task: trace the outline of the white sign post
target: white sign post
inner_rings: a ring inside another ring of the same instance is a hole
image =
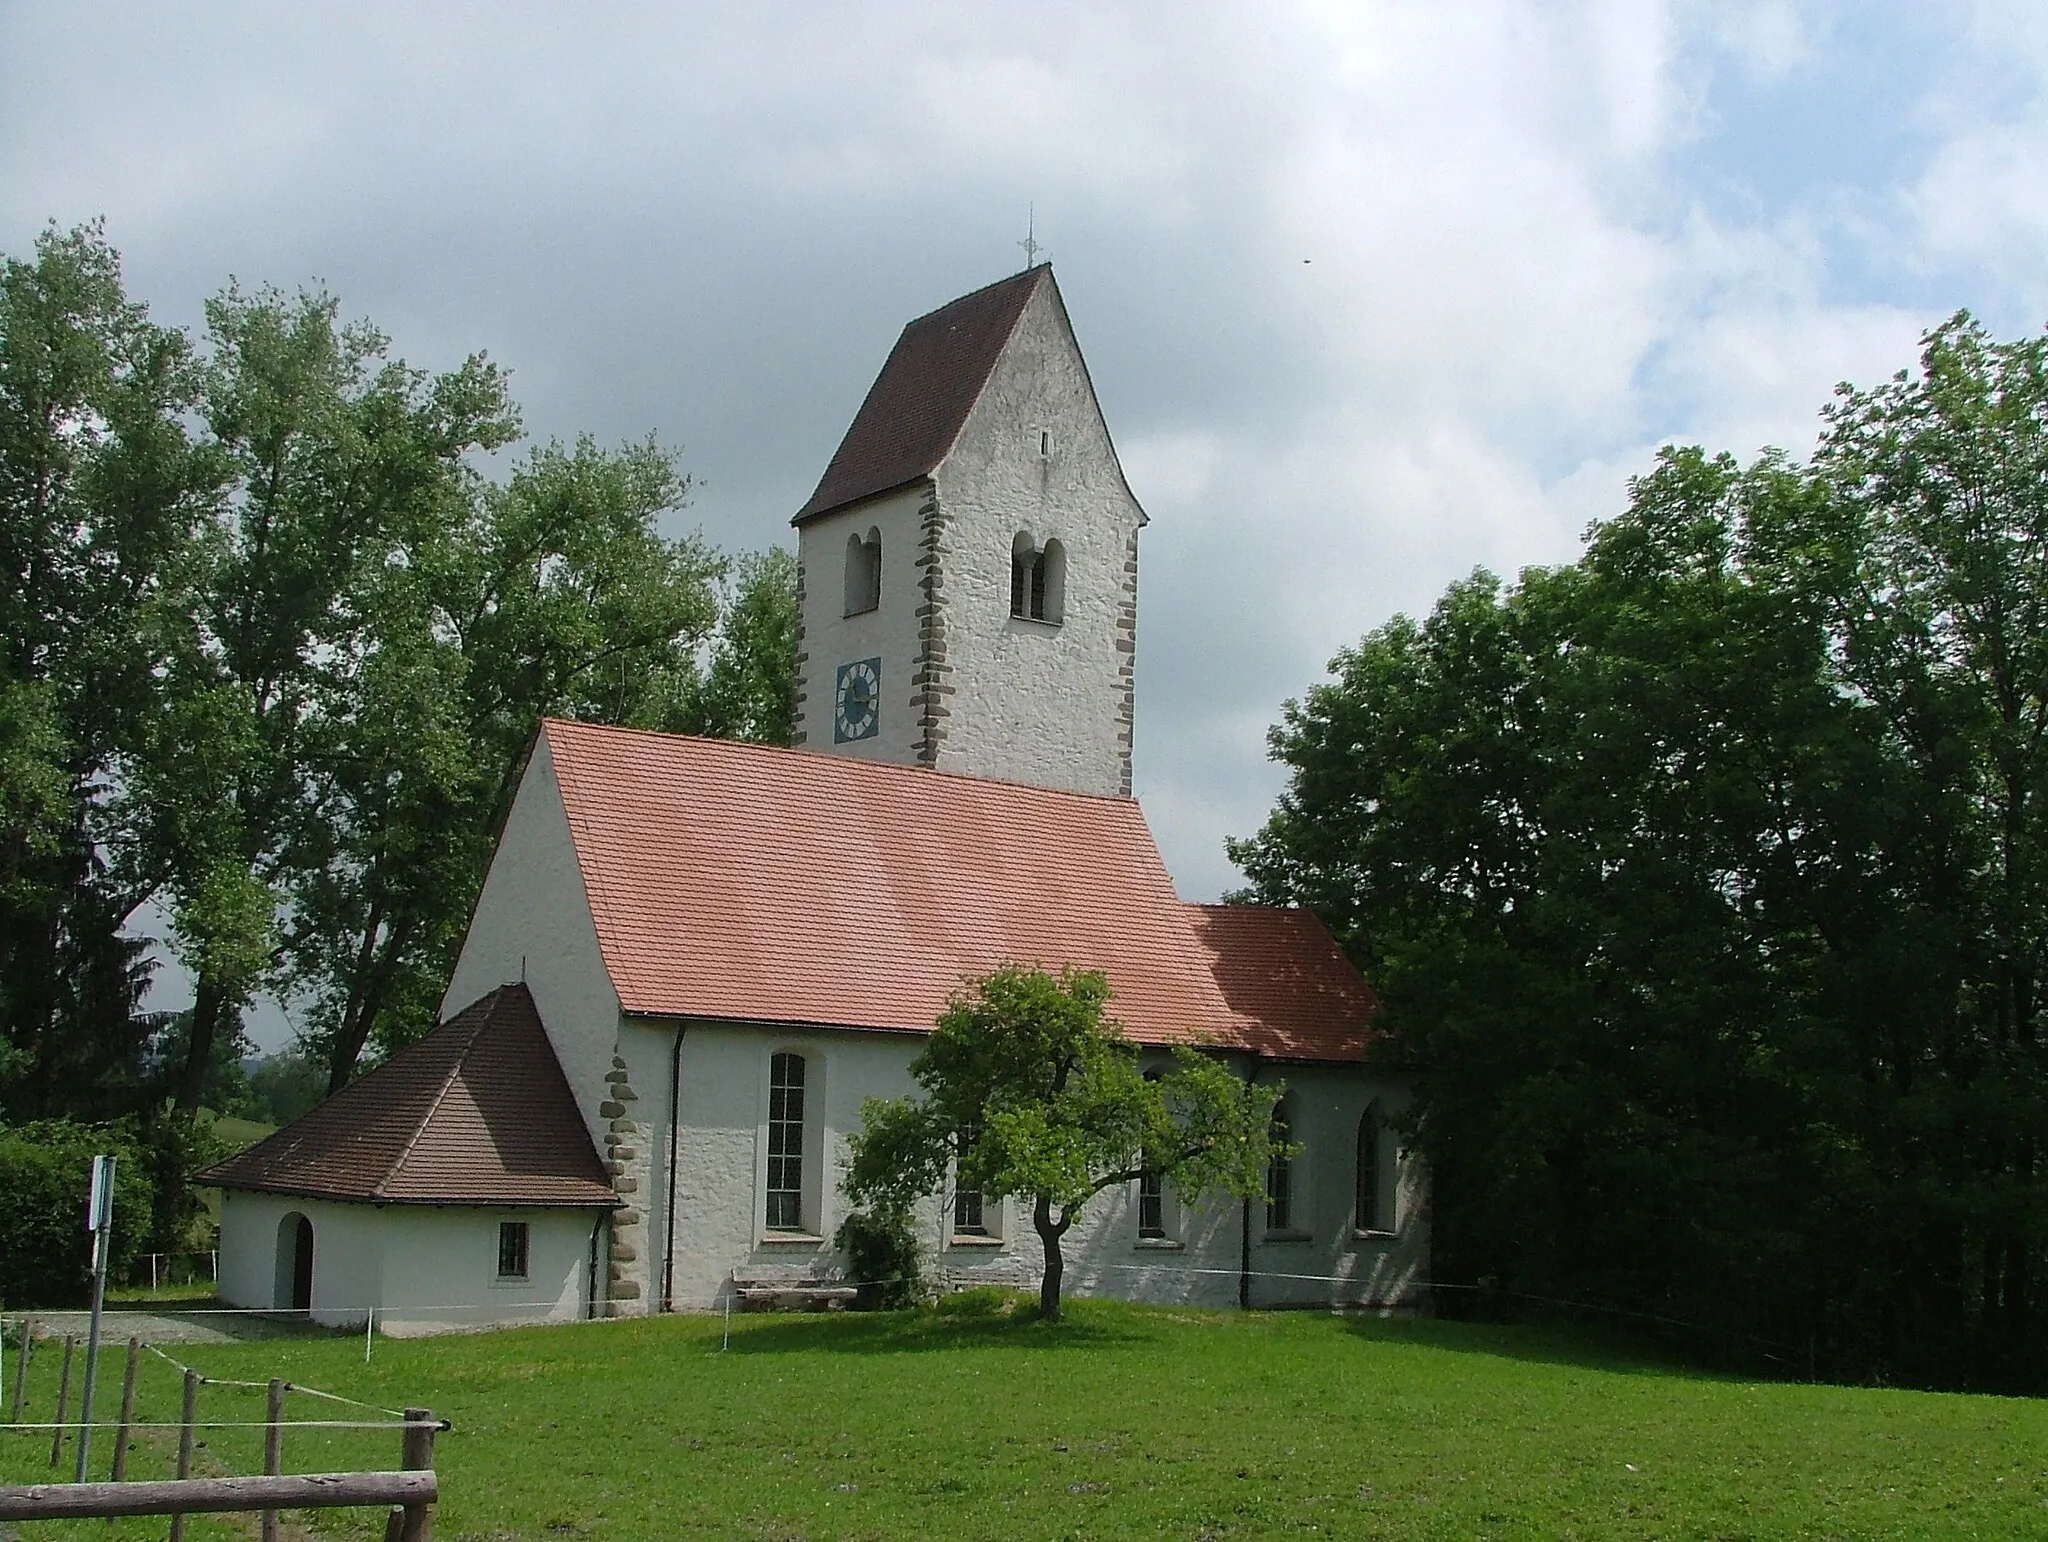
[[[94,1392],[109,1248],[116,1157],[105,1154],[94,1156],[87,1212],[87,1230],[93,1237],[91,1258],[93,1294],[77,1453],[76,1482],[86,1482],[92,1425]]]

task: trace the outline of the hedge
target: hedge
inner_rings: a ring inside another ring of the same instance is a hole
[[[84,1222],[92,1159],[99,1152],[117,1156],[110,1267],[113,1278],[123,1278],[143,1250],[152,1225],[152,1177],[142,1151],[124,1126],[97,1126],[54,1120],[0,1128],[0,1302],[9,1308],[78,1306],[90,1300],[90,1241]]]

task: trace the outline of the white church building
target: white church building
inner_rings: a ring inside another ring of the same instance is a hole
[[[1069,1292],[1202,1304],[1409,1306],[1428,1275],[1427,1176],[1394,1134],[1404,1087],[1364,1068],[1377,1007],[1365,982],[1308,912],[1181,903],[1130,790],[1140,508],[1125,481],[1050,267],[1041,264],[909,323],[796,523],[800,561],[797,749],[781,749],[548,720],[536,737],[433,1032],[269,1139],[201,1175],[223,1189],[220,1292],[228,1302],[400,1330],[723,1307],[750,1280],[836,1276],[841,1169],[865,1099],[914,1093],[908,1067],[951,993],[1002,962],[1104,969],[1115,993],[1110,1010],[1146,1057],[1192,1042],[1285,1094],[1277,1115],[1301,1154],[1270,1172],[1264,1200],[1181,1203],[1170,1186],[1142,1180],[1096,1198],[1065,1241]],[[1041,1257],[1023,1202],[946,1191],[924,1209],[928,1258],[940,1285],[1036,1284]]]

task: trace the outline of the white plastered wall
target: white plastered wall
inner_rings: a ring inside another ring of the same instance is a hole
[[[807,748],[896,763],[916,763],[922,743],[919,712],[913,700],[919,657],[918,608],[923,604],[917,562],[921,532],[920,512],[929,496],[928,483],[919,484],[810,521],[798,528],[798,556],[802,574],[802,595],[796,742]],[[872,657],[881,659],[880,717],[873,738],[835,743],[834,699],[839,666]],[[878,532],[883,546],[880,600],[875,609],[846,616],[844,574],[849,536],[865,536]]]
[[[675,1194],[674,1307],[686,1311],[723,1306],[734,1270],[781,1264],[828,1268],[840,1262],[829,1240],[848,1210],[837,1187],[864,1098],[914,1094],[909,1066],[923,1043],[921,1036],[693,1023],[684,1040]],[[1267,1241],[1262,1204],[1252,1206],[1253,1305],[1408,1304],[1427,1272],[1426,1184],[1419,1163],[1399,1156],[1390,1136],[1381,1151],[1387,1193],[1401,1196],[1390,1235],[1360,1235],[1352,1223],[1357,1119],[1371,1103],[1385,1116],[1402,1107],[1403,1089],[1344,1068],[1267,1066],[1260,1080],[1289,1086],[1296,1139],[1306,1148],[1294,1167],[1300,1238]],[[1138,1238],[1135,1184],[1095,1198],[1065,1241],[1066,1289],[1076,1294],[1226,1306],[1238,1301],[1244,1210],[1236,1199],[1213,1200],[1192,1211],[1169,1200],[1166,1243]],[[921,1209],[929,1257],[945,1286],[995,1283],[1036,1288],[1043,1257],[1024,1200],[988,1206],[990,1241],[954,1244],[950,1195],[936,1195]],[[784,1049],[806,1057],[805,1233],[793,1238],[769,1232],[765,1224],[769,1057]]]
[[[397,1334],[509,1323],[574,1320],[587,1314],[593,1212],[515,1207],[378,1206],[227,1189],[223,1194],[219,1294],[230,1305],[263,1309],[289,1308],[277,1291],[290,1278],[288,1261],[280,1268],[280,1227],[289,1218],[303,1214],[314,1226],[311,1319],[327,1327],[360,1327],[374,1307],[379,1329]],[[521,1281],[497,1277],[498,1228],[501,1221],[524,1221],[529,1227],[528,1273]]]
[[[525,980],[594,1140],[606,1126],[599,1109],[606,1096],[603,1072],[609,1067],[620,1023],[619,1002],[604,964],[547,740],[538,738],[495,850],[441,1008],[442,1021],[497,987]]]
[[[1121,614],[1135,579],[1126,570],[1142,515],[1126,486],[1076,344],[1051,284],[1042,284],[1031,299],[951,452],[935,477],[944,529],[943,568],[949,701],[938,767],[1071,790],[1116,795],[1128,790]],[[1056,539],[1065,550],[1064,614],[1057,627],[1010,615],[1012,554],[1020,532],[1039,548]]]
[[[666,1059],[660,1047],[626,1025],[603,958],[549,746],[545,737],[537,739],[490,865],[442,1006],[443,1019],[500,985],[525,981],[594,1143],[605,1159],[627,1208],[616,1212],[600,1273],[600,1292],[614,1314],[642,1312],[651,1308],[647,1258],[659,1244],[641,1207],[655,1182],[646,1120],[665,1117]]]

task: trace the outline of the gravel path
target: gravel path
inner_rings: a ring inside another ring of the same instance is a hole
[[[317,1335],[328,1332],[285,1314],[248,1314],[220,1312],[211,1299],[182,1303],[112,1303],[102,1310],[102,1342],[118,1343],[133,1335],[154,1344],[233,1342]],[[70,1334],[84,1340],[90,1329],[90,1312],[83,1309],[31,1313],[39,1339],[59,1339]]]

